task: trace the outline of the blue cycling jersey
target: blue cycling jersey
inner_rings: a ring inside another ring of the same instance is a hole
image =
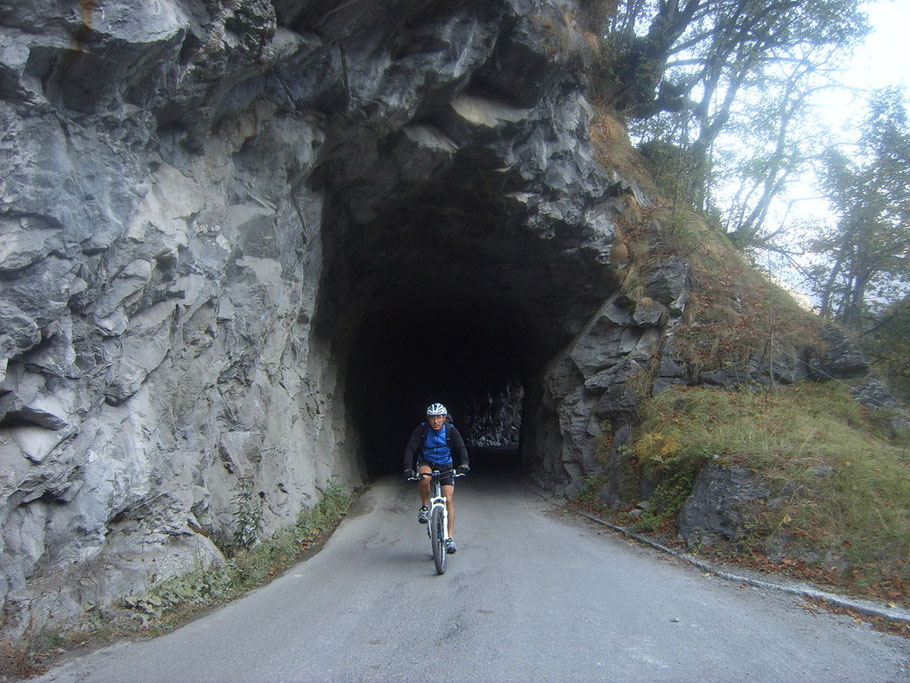
[[[446,442],[446,432],[447,426],[445,424],[438,432],[429,427],[427,435],[423,445],[422,459],[431,464],[438,465],[452,465],[453,461],[450,447]]]

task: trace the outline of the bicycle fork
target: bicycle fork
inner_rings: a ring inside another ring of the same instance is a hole
[[[442,509],[443,527],[444,538],[448,538],[448,517],[447,500],[441,493],[441,491],[437,485],[430,500],[430,508],[428,516],[432,519],[434,510],[438,507]],[[429,538],[432,538],[432,525],[430,524],[427,529]]]

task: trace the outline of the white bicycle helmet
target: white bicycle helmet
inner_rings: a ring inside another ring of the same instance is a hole
[[[439,403],[433,403],[428,407],[426,412],[427,416],[447,415],[447,410],[443,404]]]

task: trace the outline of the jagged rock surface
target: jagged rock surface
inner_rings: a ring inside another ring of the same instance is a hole
[[[539,482],[558,492],[578,492],[585,475],[601,472],[592,447],[604,419],[626,435],[636,403],[650,390],[652,359],[662,353],[656,385],[693,380],[672,355],[672,331],[687,301],[688,265],[673,257],[650,273],[640,302],[620,293],[612,265],[613,227],[629,203],[648,204],[634,183],[594,162],[588,140],[590,109],[583,95],[587,45],[570,0],[465,0],[461,2],[285,0],[122,0],[63,5],[26,0],[0,5],[0,359],[0,597],[6,634],[75,614],[199,565],[224,561],[215,541],[232,536],[238,481],[248,478],[263,503],[265,534],[293,520],[334,478],[351,488],[382,469],[377,444],[396,441],[391,414],[409,411],[410,376],[427,348],[462,358],[450,374],[429,378],[439,384],[487,372],[488,384],[456,397],[456,419],[480,426],[477,443],[512,442],[520,422],[523,465]],[[505,390],[512,399],[485,409],[476,398]],[[467,332],[452,339],[450,319]]]
[[[810,355],[808,363],[811,375],[815,378],[822,380],[848,378],[862,376],[868,371],[869,365],[866,356],[855,342],[842,330],[834,325],[827,325],[823,330],[820,337],[825,347]]]
[[[8,632],[74,613],[222,556],[213,541],[231,535],[238,478],[251,477],[264,504],[266,532],[292,520],[334,476],[353,487],[366,477],[364,441],[351,414],[348,361],[358,349],[358,333],[369,312],[420,299],[429,281],[464,310],[494,298],[508,302],[490,313],[530,340],[521,381],[539,382],[539,366],[580,332],[614,288],[609,266],[614,221],[630,185],[594,164],[586,138],[589,112],[578,77],[587,53],[571,18],[572,3],[519,0],[462,3],[172,0],[154,3],[123,1],[60,6],[34,2],[6,3],[0,10],[0,158],[5,170],[0,186],[0,588]],[[580,414],[601,398],[585,398],[580,376],[543,411],[562,425],[526,451],[532,468],[559,485],[578,486],[576,459],[588,468],[589,417]],[[622,348],[649,348],[657,334],[631,332]],[[590,360],[585,372],[604,371],[612,361]],[[567,446],[551,456],[546,448],[569,434]],[[432,258],[439,244],[448,256],[442,266]],[[615,324],[605,319],[603,333],[615,338]],[[540,430],[525,420],[526,435]]]
[[[765,502],[771,495],[771,488],[753,472],[745,468],[725,466],[711,461],[701,468],[694,485],[692,493],[687,499],[679,515],[678,534],[690,547],[701,544],[712,545],[720,541],[737,541],[745,534],[744,519],[749,517],[744,512],[753,509],[756,501]]]

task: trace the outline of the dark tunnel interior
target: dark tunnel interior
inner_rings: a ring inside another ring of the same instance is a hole
[[[356,336],[347,370],[345,400],[360,436],[361,455],[370,478],[401,471],[404,448],[413,429],[424,419],[426,407],[437,400],[446,406],[454,423],[466,437],[465,424],[478,418],[474,413],[485,397],[496,396],[511,382],[523,381],[529,370],[529,336],[515,319],[515,312],[502,302],[427,297],[393,301],[367,317]],[[517,450],[478,448],[467,438],[473,467],[484,466],[484,461],[496,457],[499,467],[507,460],[517,463]]]
[[[404,449],[414,428],[424,419],[426,406],[437,401],[446,405],[460,431],[482,424],[503,435],[503,413],[489,399],[507,390],[511,410],[503,411],[513,421],[512,462],[523,464],[519,434],[530,434],[533,426],[522,418],[537,412],[537,406],[529,405],[544,365],[577,334],[601,304],[612,281],[598,245],[585,249],[568,222],[532,220],[523,202],[510,198],[498,171],[484,171],[490,162],[468,154],[438,176],[402,175],[393,154],[368,164],[327,163],[316,185],[326,193],[323,267],[315,332],[330,344],[338,360],[346,421],[356,432],[357,456],[368,479],[401,472]],[[505,444],[468,439],[473,468],[482,464],[483,448],[504,447],[492,458],[506,456]],[[496,419],[478,420],[484,402]]]

